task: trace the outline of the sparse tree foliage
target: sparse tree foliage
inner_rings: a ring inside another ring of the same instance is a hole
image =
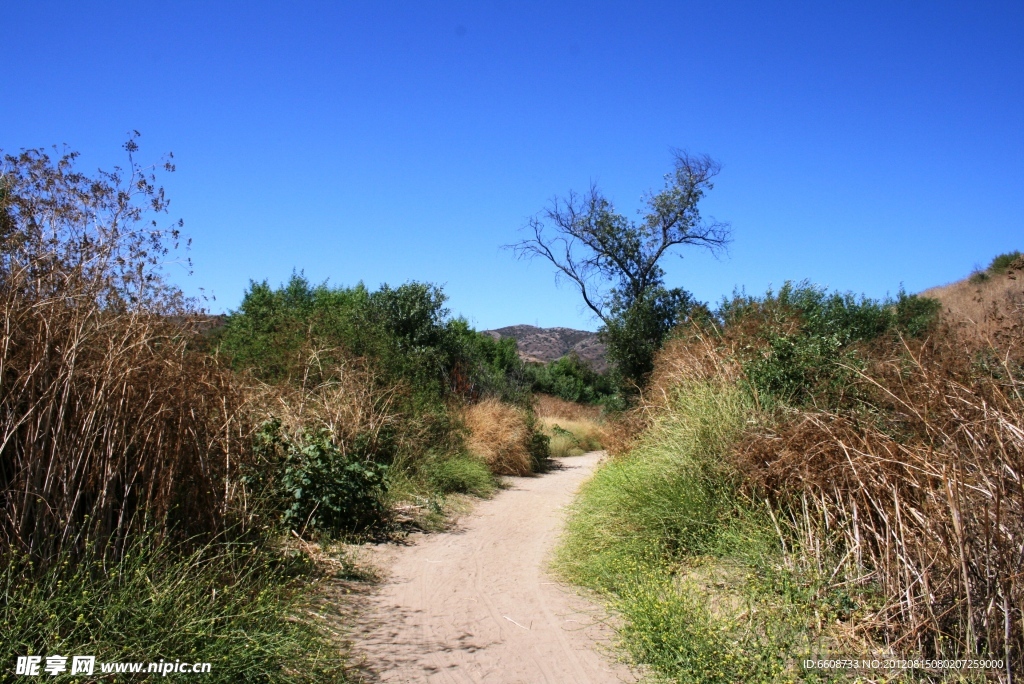
[[[696,246],[716,253],[724,249],[731,238],[728,223],[703,220],[698,205],[720,171],[720,165],[706,155],[695,156],[675,150],[675,169],[665,176],[665,188],[645,197],[646,210],[634,221],[616,212],[613,204],[593,185],[585,195],[572,192],[565,198],[556,198],[540,217],[532,219],[527,227],[533,236],[512,246],[519,258],[543,258],[556,266],[558,279],[567,279],[579,289],[585,304],[603,323],[602,333],[613,361],[624,378],[636,384],[652,369],[653,354],[671,328],[686,315],[693,298],[680,288],[665,289],[663,259],[678,246]]]

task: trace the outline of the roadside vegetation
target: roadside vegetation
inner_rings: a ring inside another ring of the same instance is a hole
[[[598,375],[574,356],[541,366],[523,364],[512,339],[493,340],[449,313],[440,287],[416,282],[371,288],[310,283],[300,272],[280,286],[252,281],[239,308],[218,325],[164,279],[161,268],[184,240],[153,170],[137,164],[133,137],[125,168],[86,176],[76,169],[76,155],[30,150],[0,159],[0,531],[0,662],[27,655],[94,655],[101,661],[179,659],[214,663],[209,681],[345,681],[344,621],[323,598],[339,580],[364,577],[344,543],[393,538],[413,529],[439,529],[459,497],[492,495],[503,476],[542,472],[552,455],[569,457],[604,447],[613,455],[580,494],[556,565],[566,578],[600,592],[619,614],[623,647],[655,676],[678,682],[829,680],[844,675],[800,668],[803,657],[857,654],[1002,659],[1005,676],[1020,667],[1024,638],[1024,488],[1024,302],[1021,254],[1004,254],[963,282],[881,302],[794,283],[759,297],[736,294],[712,311],[679,288],[666,288],[659,259],[677,244],[720,250],[730,240],[727,224],[703,221],[696,206],[720,168],[709,158],[676,154],[676,168],[639,223],[622,218],[597,191],[555,202],[546,215],[554,236],[536,221],[519,254],[546,257],[575,283],[601,323],[614,371]],[[930,674],[909,669],[893,676],[921,680]]]
[[[214,330],[200,308],[164,280],[161,268],[182,242],[180,222],[165,222],[168,203],[154,174],[174,170],[169,160],[157,170],[136,163],[137,143],[131,139],[125,168],[87,176],[76,169],[76,155],[30,150],[2,157],[0,168],[0,299],[5,321],[0,348],[0,659],[7,668],[24,655],[95,655],[99,661],[179,659],[214,663],[208,681],[345,681],[345,660],[338,626],[316,602],[321,588],[356,572],[336,542],[391,537],[411,528],[439,526],[452,495],[488,496],[505,473],[524,474],[546,463],[548,439],[536,427],[528,381],[513,342],[491,340],[448,313],[441,289],[422,282],[370,289],[313,285],[297,274],[279,288],[253,281],[239,309]]]
[[[1021,542],[1024,501],[1020,481],[1024,460],[1024,309],[999,301],[986,318],[970,323],[952,318],[939,300],[903,294],[884,302],[831,293],[801,282],[757,298],[736,294],[711,315],[678,327],[658,355],[640,404],[617,423],[609,440],[614,456],[584,488],[572,514],[556,566],[567,579],[599,591],[619,615],[621,643],[633,662],[645,665],[655,678],[676,682],[828,681],[859,674],[802,668],[803,658],[885,656],[995,659],[1003,664],[984,673],[964,671],[951,676],[973,681],[1019,673],[1024,636]],[[876,679],[928,680],[951,672],[912,670],[858,673]]]
[[[546,394],[536,394],[534,400],[534,409],[543,432],[550,438],[550,452],[553,457],[575,456],[604,448],[608,436],[607,430],[609,413],[605,407],[577,403]]]

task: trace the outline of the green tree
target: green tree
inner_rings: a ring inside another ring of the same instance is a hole
[[[565,198],[555,198],[547,209],[527,225],[533,236],[511,246],[520,258],[541,257],[556,266],[556,279],[566,279],[579,289],[585,305],[602,321],[601,334],[618,373],[628,385],[641,385],[653,366],[653,356],[671,329],[688,315],[694,299],[685,290],[665,287],[663,259],[682,245],[701,247],[716,253],[724,249],[730,240],[729,224],[702,218],[698,205],[722,167],[707,155],[694,156],[674,150],[674,171],[665,176],[665,186],[660,192],[647,194],[640,220],[632,220],[616,212],[612,203],[593,185],[586,194],[571,192]]]

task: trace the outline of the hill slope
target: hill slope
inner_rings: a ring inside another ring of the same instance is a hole
[[[544,328],[527,325],[514,325],[483,332],[497,339],[508,337],[514,338],[517,342],[521,359],[528,362],[550,362],[574,352],[596,371],[603,372],[607,369],[606,348],[598,339],[597,334],[592,332],[560,327]]]
[[[944,314],[950,322],[976,326],[981,335],[992,334],[1005,329],[1024,314],[1024,256],[1012,253],[998,257],[988,269],[976,272],[969,277],[957,282],[925,290],[920,295],[937,299],[943,304]],[[1004,259],[1008,263],[1000,264],[1000,259]]]

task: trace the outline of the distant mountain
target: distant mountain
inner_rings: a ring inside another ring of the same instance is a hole
[[[550,328],[543,328],[527,325],[515,325],[482,332],[496,339],[511,337],[517,341],[520,357],[526,362],[550,362],[574,352],[593,369],[599,372],[607,371],[606,347],[599,341],[596,333],[560,327]]]

